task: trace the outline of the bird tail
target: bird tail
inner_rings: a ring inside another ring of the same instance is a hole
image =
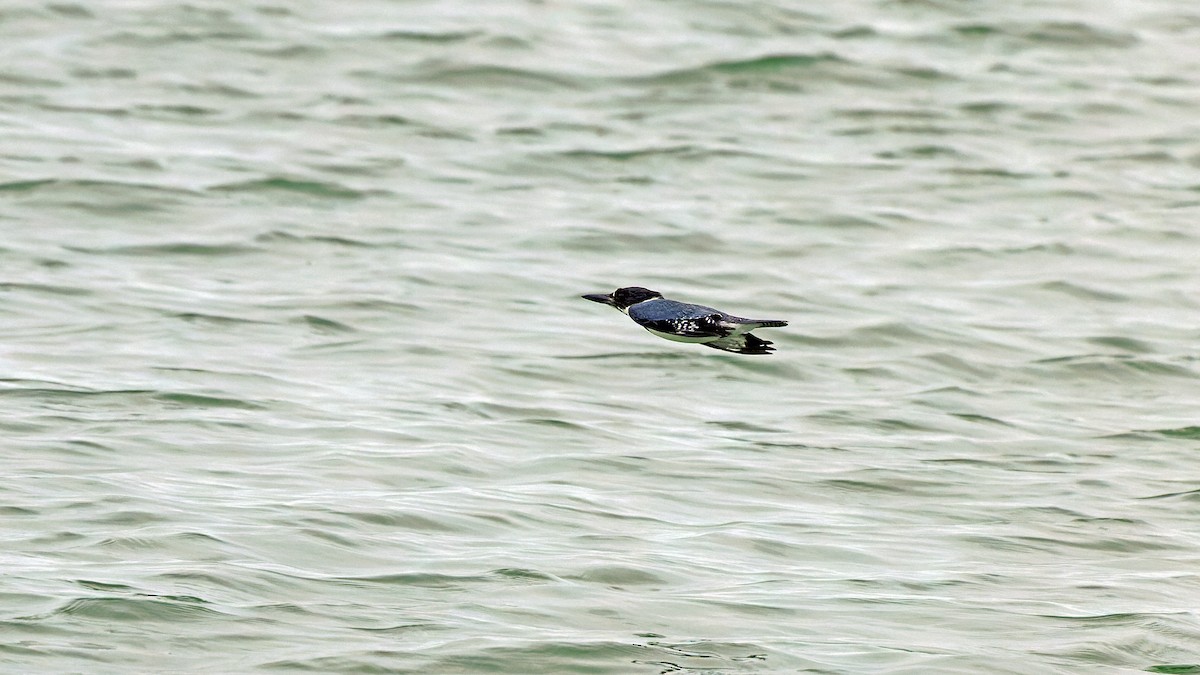
[[[788,325],[788,322],[784,320],[759,320],[747,319],[742,322],[748,324],[753,324],[757,327],[784,327]]]
[[[724,351],[745,354],[771,354],[774,350],[773,343],[748,333],[726,337],[704,343],[704,346]]]

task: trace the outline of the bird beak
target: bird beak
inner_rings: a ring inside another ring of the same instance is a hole
[[[612,306],[615,306],[615,302],[611,294],[586,294],[581,296],[583,298],[595,302]]]

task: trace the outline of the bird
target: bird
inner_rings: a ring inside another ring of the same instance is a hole
[[[585,294],[580,297],[591,301],[612,306],[626,314],[635,322],[656,336],[677,342],[698,343],[710,348],[741,354],[768,354],[774,351],[773,343],[753,335],[750,331],[760,328],[788,326],[788,321],[749,319],[734,316],[710,307],[667,299],[659,292],[636,286],[620,288],[609,294]]]

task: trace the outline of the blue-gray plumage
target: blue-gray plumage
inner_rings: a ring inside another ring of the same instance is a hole
[[[773,351],[772,342],[754,336],[749,331],[764,327],[780,327],[788,325],[786,321],[747,319],[731,315],[709,307],[666,299],[658,292],[639,287],[618,288],[612,294],[588,294],[581,297],[592,301],[610,305],[629,315],[634,321],[651,333],[668,340],[697,343],[713,348],[743,354],[767,354]]]

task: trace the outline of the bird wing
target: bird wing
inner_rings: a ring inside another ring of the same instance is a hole
[[[636,323],[649,330],[687,337],[718,337],[728,335],[730,331],[723,320],[725,315],[714,309],[702,306],[666,300],[658,300],[630,307],[628,314]]]
[[[727,324],[739,326],[748,326],[750,331],[757,328],[772,327],[784,327],[788,325],[788,321],[782,320],[750,319],[728,315],[725,315],[724,320]]]
[[[634,318],[635,322],[649,330],[686,337],[720,337],[728,334],[729,330],[720,323],[720,314],[701,317],[691,317],[683,319],[642,319]]]

